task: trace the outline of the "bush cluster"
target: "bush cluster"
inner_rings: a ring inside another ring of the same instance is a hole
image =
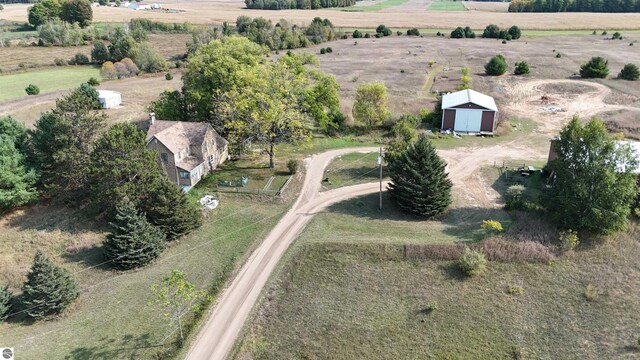
[[[320,50],[320,54],[332,53],[332,48],[330,47],[326,47],[328,48],[321,48]]]
[[[418,29],[416,28],[412,28],[407,30],[406,34],[410,36],[420,36],[420,33]]]
[[[633,64],[630,63],[625,65],[618,75],[619,78],[622,79],[626,80],[635,81],[639,79],[640,77],[640,71],[637,65]]]
[[[458,27],[451,32],[450,37],[453,38],[476,38],[476,34],[473,31],[469,26],[465,27]]]
[[[385,26],[386,25],[380,24],[376,29],[376,33],[377,37],[388,36],[389,36],[392,34],[392,30]],[[378,35],[379,34],[381,35]]]
[[[486,27],[483,32],[482,37],[485,38],[490,38],[503,39],[508,41],[513,40],[518,40],[521,36],[521,31],[519,27],[515,25],[506,30],[504,29],[500,29],[497,25],[491,24]]]
[[[515,67],[514,74],[517,75],[524,75],[529,74],[529,66],[527,62],[523,61],[521,62],[519,62],[515,63]]]
[[[593,57],[586,63],[581,66],[579,74],[583,78],[606,78],[609,72],[608,65],[608,60],[598,56],[599,57]]]
[[[297,173],[301,166],[301,162],[298,160],[294,159],[290,159],[287,163],[287,169],[288,169],[290,174],[292,174],[292,175]]]
[[[40,93],[40,89],[37,85],[31,84],[30,84],[25,88],[25,93],[26,91],[27,95],[37,95]]]

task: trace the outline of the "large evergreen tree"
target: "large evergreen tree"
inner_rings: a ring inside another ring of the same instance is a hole
[[[0,321],[4,320],[9,314],[12,306],[11,302],[13,297],[13,294],[9,291],[8,287],[4,286],[6,287],[0,287]]]
[[[154,194],[150,199],[151,200],[145,207],[149,221],[163,230],[168,240],[172,240],[188,233],[201,225],[201,213],[196,203],[190,201],[186,194],[178,187],[167,179],[163,179],[155,189]]]
[[[439,157],[430,141],[425,135],[421,135],[416,142],[412,144],[393,159],[389,164],[389,168],[391,179],[388,189],[391,196],[401,209],[411,214],[423,217],[430,218],[444,211],[451,202],[451,191],[452,183],[445,171],[446,163]]]
[[[559,139],[551,144],[558,158],[550,164],[555,173],[555,182],[549,194],[544,199],[546,207],[550,214],[562,227],[591,232],[607,234],[624,228],[637,192],[636,177],[632,172],[638,165],[636,158],[627,146],[617,144],[609,135],[603,122],[598,119],[591,119],[586,125],[582,125],[579,118],[575,117],[560,133]]]
[[[89,156],[95,139],[106,121],[106,115],[94,112],[96,105],[95,98],[87,94],[86,89],[79,88],[56,102],[56,108],[49,112],[44,113],[36,123],[31,138],[31,154],[32,160],[40,171],[42,185],[48,194],[65,199],[76,201],[86,194],[90,162]]]
[[[606,78],[609,72],[608,65],[608,61],[602,57],[592,57],[589,61],[581,66],[579,72],[582,78]]]
[[[158,185],[163,179],[162,171],[156,153],[146,147],[145,134],[137,129],[133,124],[120,123],[112,126],[99,137],[91,154],[91,168],[90,172],[91,200],[99,211],[106,211],[111,219],[115,213],[115,205],[126,197],[139,209],[141,203],[146,203],[156,192]]]
[[[110,223],[113,229],[105,241],[104,246],[104,255],[106,259],[110,261],[110,265],[115,268],[121,270],[127,270],[144,266],[158,257],[164,249],[165,237],[164,233],[158,228],[150,224],[147,220],[144,214],[140,214],[134,205],[127,198],[117,208],[117,213],[114,221]]]
[[[80,292],[78,287],[71,275],[68,271],[56,265],[39,250],[36,253],[32,267],[27,277],[27,281],[23,287],[23,304],[26,314],[35,319],[40,319],[59,314],[79,296]]]
[[[22,124],[10,117],[2,117],[0,120],[0,211],[7,210],[27,203],[37,197],[37,192],[35,188],[36,176],[35,171],[27,166],[25,154],[27,146],[27,130]]]

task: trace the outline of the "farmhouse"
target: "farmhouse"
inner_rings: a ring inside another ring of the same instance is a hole
[[[119,106],[121,103],[121,94],[118,92],[107,90],[98,90],[98,94],[99,100],[102,106],[102,108],[107,109],[113,108]]]
[[[442,97],[442,117],[441,130],[452,130],[457,132],[466,133],[494,134],[498,110],[495,102],[493,98],[489,96],[470,89],[467,89],[456,92],[447,94]]]
[[[150,125],[147,135],[147,147],[156,151],[168,177],[186,191],[199,182],[202,177],[224,162],[228,157],[228,141],[218,134],[209,123],[201,122],[165,121],[155,119],[155,113],[150,113]]]

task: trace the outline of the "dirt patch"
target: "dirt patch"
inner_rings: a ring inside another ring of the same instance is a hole
[[[583,83],[571,82],[563,82],[561,83],[548,83],[540,85],[538,89],[543,92],[556,95],[561,95],[564,97],[570,97],[576,95],[584,94],[597,90],[593,87]],[[549,99],[553,101],[553,98]]]

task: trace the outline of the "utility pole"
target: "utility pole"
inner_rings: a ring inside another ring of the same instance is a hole
[[[383,164],[384,152],[382,147],[380,147],[380,154],[378,158],[377,157],[377,161],[379,168],[379,182],[380,186],[379,197],[379,210],[382,210],[382,186],[383,168],[382,170]]]

